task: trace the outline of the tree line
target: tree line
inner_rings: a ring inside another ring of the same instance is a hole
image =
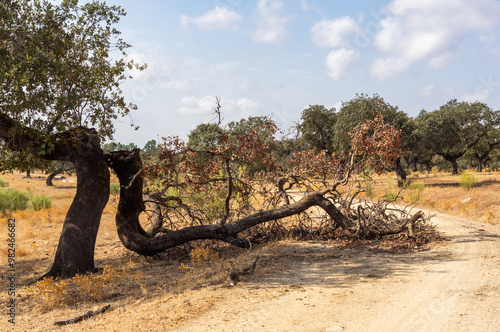
[[[497,168],[500,163],[500,111],[495,111],[484,103],[477,101],[472,103],[463,101],[451,100],[434,111],[422,110],[419,115],[413,118],[403,111],[387,102],[377,94],[370,96],[363,94],[357,94],[352,100],[343,103],[339,110],[329,109],[322,105],[312,105],[302,111],[300,120],[294,128],[293,134],[284,137],[275,142],[275,149],[281,151],[283,157],[290,156],[296,151],[312,149],[322,150],[339,155],[350,149],[350,137],[346,134],[365,121],[374,119],[377,114],[381,114],[385,122],[401,132],[403,154],[394,161],[393,169],[398,173],[400,180],[404,180],[405,174],[403,167],[415,171],[419,168],[430,170],[433,165],[439,163],[439,157],[449,163],[452,173],[458,174],[458,161],[468,161],[469,165],[473,163],[480,173],[487,164]],[[199,149],[212,148],[220,144],[224,133],[220,132],[216,123],[199,124],[188,136],[188,146]],[[226,126],[229,131],[242,131],[257,125],[261,119],[257,117],[251,117],[230,123]]]

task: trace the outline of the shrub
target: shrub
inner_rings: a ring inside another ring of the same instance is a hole
[[[399,195],[399,191],[395,186],[394,180],[390,179],[388,184],[388,188],[386,196],[386,200],[390,202],[396,201],[397,200]]]
[[[460,186],[466,190],[471,190],[477,183],[477,179],[475,175],[471,173],[465,172],[463,172],[460,177],[459,182]]]
[[[0,213],[11,212],[17,210],[25,210],[28,206],[28,202],[30,198],[29,193],[24,193],[16,189],[12,188],[4,189],[0,188]]]
[[[406,194],[406,198],[412,203],[421,203],[422,201],[422,193],[425,187],[425,184],[421,182],[412,182],[407,185]]]
[[[9,185],[10,184],[6,181],[0,178],[0,187],[8,187]]]
[[[198,266],[206,264],[206,263],[210,263],[211,261],[219,259],[219,254],[213,250],[209,248],[196,248],[192,250],[191,251],[189,255],[191,259],[191,263],[195,266]]]
[[[369,180],[367,180],[364,184],[363,188],[367,197],[371,199],[372,198],[373,198],[375,194],[374,192],[373,183]]]
[[[52,198],[48,196],[40,195],[35,195],[31,200],[30,204],[30,208],[33,210],[38,211],[43,209],[47,209],[51,208]]]

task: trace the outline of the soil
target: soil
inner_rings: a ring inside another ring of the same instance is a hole
[[[242,282],[231,288],[215,288],[207,291],[206,296],[213,296],[218,298],[210,309],[176,327],[176,331],[500,331],[500,227],[437,213],[432,221],[446,238],[444,242],[427,250],[400,255],[360,250],[332,250],[326,243],[290,243],[280,247],[281,255],[292,254],[299,258],[285,270],[262,278]]]
[[[40,313],[32,309],[31,298],[23,294],[19,301],[19,313],[15,327],[7,325],[5,315],[0,330],[31,331],[212,331],[500,331],[500,225],[493,225],[446,214],[433,212],[432,222],[445,239],[409,253],[399,253],[372,246],[345,246],[338,243],[284,240],[243,253],[236,263],[239,268],[254,261],[255,255],[260,256],[253,275],[243,277],[233,288],[218,279],[214,281],[204,277],[202,269],[197,275],[179,271],[179,261],[157,261],[132,255],[121,245],[114,228],[114,210],[110,209],[103,217],[96,250],[98,265],[126,266],[143,271],[147,280],[145,294],[131,292],[99,303],[83,304],[74,308],[63,307]],[[40,232],[20,232],[19,242],[25,237],[34,243],[34,252],[20,259],[20,293],[24,293],[27,282],[44,272],[51,263],[49,245],[56,243],[61,226],[56,222],[47,222],[40,225]],[[54,326],[54,322],[79,316],[89,310],[96,310],[108,304],[112,306],[105,313],[79,323],[61,327]],[[65,181],[56,188],[45,189],[54,197],[71,197],[75,185]],[[24,186],[34,187],[37,181],[30,179]],[[231,261],[235,256],[231,254],[224,258]],[[28,251],[33,246],[23,242]],[[28,217],[19,218],[21,227],[23,220]],[[216,269],[215,263],[208,271]]]

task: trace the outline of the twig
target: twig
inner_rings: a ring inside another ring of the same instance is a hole
[[[103,313],[110,308],[109,304],[95,311],[89,311],[85,313],[84,314],[68,320],[55,322],[54,325],[61,326],[77,323],[84,320],[97,315]]]

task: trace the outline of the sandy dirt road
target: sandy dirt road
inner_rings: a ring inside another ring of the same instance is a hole
[[[369,251],[339,250],[323,243],[288,243],[275,254],[295,258],[284,270],[253,280],[245,281],[232,288],[214,288],[205,295],[219,298],[209,310],[177,327],[179,331],[500,331],[500,227],[467,220],[459,217],[437,213],[432,221],[447,240],[429,250],[399,255]]]

